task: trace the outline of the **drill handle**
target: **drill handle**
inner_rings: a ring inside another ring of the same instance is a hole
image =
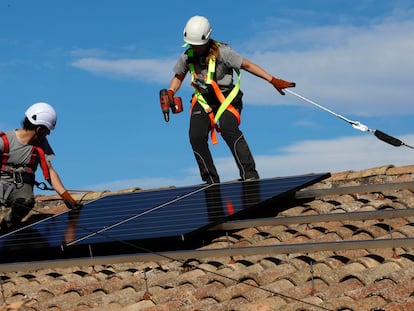
[[[179,113],[183,111],[183,106],[181,97],[174,97],[173,99],[173,103],[171,105],[171,110],[174,114]]]

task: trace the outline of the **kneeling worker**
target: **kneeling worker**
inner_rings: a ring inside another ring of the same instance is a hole
[[[25,113],[25,117],[22,123],[22,128],[5,132],[0,132],[0,204],[11,208],[11,211],[5,216],[0,224],[0,232],[9,231],[16,227],[35,205],[35,201],[33,189],[35,184],[35,171],[40,163],[42,171],[45,179],[62,198],[68,208],[72,209],[82,207],[69,193],[65,188],[58,174],[51,164],[51,158],[55,155],[46,137],[55,128],[57,117],[55,110],[50,104],[42,103],[36,103],[29,107]]]

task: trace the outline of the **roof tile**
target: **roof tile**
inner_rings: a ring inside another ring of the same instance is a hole
[[[364,284],[359,280],[356,278],[349,278],[339,283],[332,282],[330,286],[323,291],[320,292],[318,291],[317,295],[321,297],[324,301],[338,297],[339,297],[350,291],[355,291],[361,288],[364,288]]]
[[[414,172],[414,165],[407,165],[409,166],[394,167],[390,167],[387,171],[387,175],[406,175],[410,176],[410,172],[412,175]]]
[[[386,305],[385,308],[388,311],[410,311],[414,310],[414,298],[412,294],[411,297],[407,298],[406,300],[400,301],[392,302]]]

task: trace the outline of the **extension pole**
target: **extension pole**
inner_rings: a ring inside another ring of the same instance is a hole
[[[353,121],[315,102],[303,96],[288,89],[283,90],[323,110],[343,120],[352,125],[352,127],[358,130],[365,132],[370,132],[374,134],[377,138],[387,143],[397,147],[401,146],[405,146],[409,148],[414,149],[414,147],[406,144],[400,140],[383,132],[379,130],[372,130],[367,126],[357,121]]]
[[[349,123],[355,128],[364,132],[369,131],[371,130],[368,127],[364,125],[359,122],[351,120],[337,113],[336,113],[329,109],[307,98],[288,89],[285,89],[285,91],[309,103],[343,120]]]

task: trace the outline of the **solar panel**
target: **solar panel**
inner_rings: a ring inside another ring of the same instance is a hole
[[[19,231],[0,238],[0,263],[23,261],[96,256],[191,248],[201,246],[204,240],[210,238],[207,230],[211,227],[228,220],[254,216],[270,208],[274,202],[302,188],[329,177],[329,173],[322,173],[279,178],[273,178],[244,182],[232,182],[213,185],[204,185],[109,195],[86,204],[81,210],[66,212],[36,223]]]

